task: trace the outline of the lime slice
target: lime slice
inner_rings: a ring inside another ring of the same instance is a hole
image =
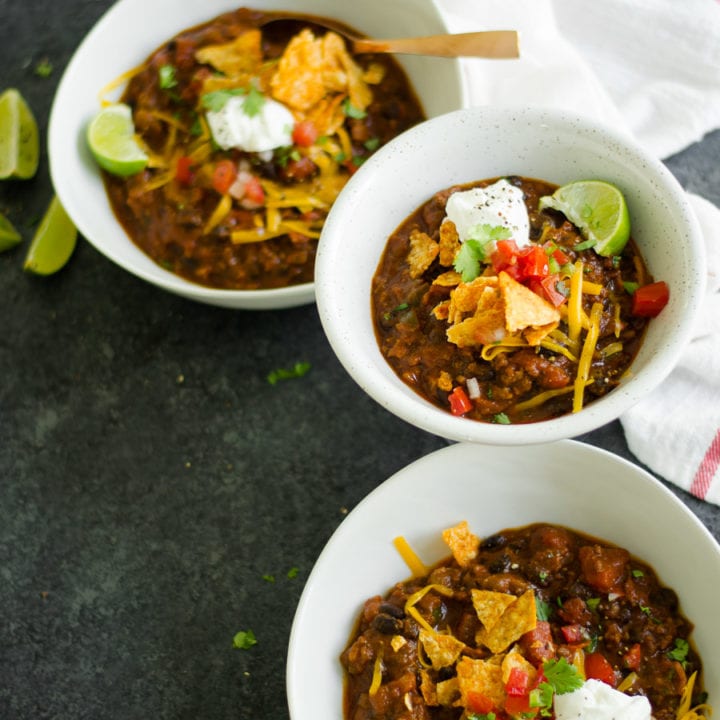
[[[18,90],[10,88],[0,95],[0,179],[10,178],[14,177],[24,179],[33,177],[37,170],[39,159],[39,137],[37,124],[32,112]]]
[[[21,234],[16,230],[12,224],[4,215],[0,214],[0,252],[7,250],[15,246],[21,242],[22,238]]]
[[[605,181],[590,180],[573,182],[562,186],[550,196],[541,197],[539,205],[540,209],[550,208],[562,212],[581,232],[585,239],[593,243],[594,251],[603,256],[619,255],[630,238],[630,219],[623,193],[614,185]]]
[[[135,138],[131,107],[121,103],[108,106],[104,108],[93,118],[88,127],[87,138],[90,149],[97,163],[103,168],[114,175],[125,176],[136,174],[145,168],[148,162],[148,157]]]
[[[77,238],[77,230],[57,198],[54,196],[36,231],[27,253],[24,264],[24,269],[29,272],[40,275],[50,275],[61,269],[68,261],[75,247]]]

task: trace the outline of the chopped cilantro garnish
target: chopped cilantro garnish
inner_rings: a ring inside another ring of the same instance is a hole
[[[505,424],[503,425],[511,424],[511,420],[509,418],[505,413],[501,412],[494,415],[493,418],[493,422],[499,424]]]
[[[245,631],[240,631],[236,633],[233,639],[233,646],[238,649],[246,650],[257,644],[257,640],[252,630]]]
[[[37,63],[34,69],[34,72],[37,76],[45,78],[49,77],[52,73],[54,69],[52,64],[46,57]]]
[[[345,115],[350,118],[357,119],[362,119],[368,116],[366,112],[352,105],[349,98],[346,98],[342,105],[343,110]]]
[[[641,605],[640,608],[641,611],[648,616],[651,616],[651,609],[649,606],[645,606]]]
[[[592,611],[596,611],[598,607],[600,602],[600,598],[590,598],[586,600],[586,604],[588,608]]]
[[[479,224],[470,229],[470,237],[463,242],[454,262],[454,269],[461,274],[463,282],[469,282],[475,279],[480,273],[480,264],[487,256],[487,246],[499,240],[509,238],[511,234],[508,228],[501,226],[493,226],[489,224]]]
[[[297,362],[291,369],[279,368],[270,372],[267,377],[268,382],[272,385],[275,385],[278,381],[282,380],[302,377],[309,372],[311,366],[309,362]]]
[[[244,112],[250,117],[254,117],[255,115],[259,114],[266,100],[265,96],[258,88],[255,84],[252,84],[248,91],[247,96],[244,102],[243,107]]]
[[[378,148],[380,144],[380,138],[374,137],[365,141],[364,146],[367,150],[372,152]]]
[[[638,569],[634,569],[631,574],[635,578],[640,578],[644,577],[644,575],[643,571]]]
[[[689,645],[687,641],[677,637],[674,642],[674,648],[667,653],[668,658],[683,663],[686,661],[689,649]]]
[[[639,283],[635,282],[627,281],[623,281],[623,286],[625,290],[628,294],[633,294],[639,288]]]
[[[536,614],[537,620],[542,621],[548,621],[552,613],[552,609],[549,603],[545,601],[541,600],[536,597]]]
[[[543,664],[543,671],[548,683],[551,685],[556,694],[565,694],[577,689],[583,684],[583,680],[578,671],[577,667],[569,663],[562,657],[556,660],[549,660]]]
[[[175,68],[171,65],[162,65],[158,71],[160,88],[167,90],[176,87],[178,83],[175,74]]]
[[[204,108],[213,112],[219,112],[233,96],[246,96],[243,105],[243,110],[249,117],[253,117],[259,113],[266,100],[265,96],[254,83],[248,89],[238,88],[225,89],[210,92],[203,95],[201,101]]]
[[[341,151],[336,154],[333,159],[338,163],[342,163],[343,162],[347,159],[347,155],[343,152]]]
[[[496,720],[496,715],[494,712],[490,712],[486,714],[476,713],[472,713],[467,716],[467,720]]]
[[[290,579],[296,578],[299,572],[299,568],[295,567],[292,567],[287,573],[287,577]]]

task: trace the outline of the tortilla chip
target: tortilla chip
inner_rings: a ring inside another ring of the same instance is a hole
[[[462,521],[457,525],[442,532],[442,537],[444,541],[450,549],[455,559],[461,567],[465,567],[473,561],[477,555],[480,542],[479,538],[470,531],[467,521]]]
[[[429,706],[437,706],[439,703],[435,684],[426,670],[422,669],[420,671],[420,691],[425,703]]]
[[[449,314],[450,300],[445,300],[440,303],[433,308],[432,312],[436,319],[441,320],[447,320]]]
[[[502,707],[505,699],[505,692],[501,666],[496,662],[486,660],[474,659],[465,656],[457,663],[457,678],[463,707],[468,707],[468,697],[470,693],[479,693],[490,700],[497,707]]]
[[[348,95],[353,106],[361,110],[365,110],[372,100],[372,93],[364,79],[362,70],[354,61],[347,51],[344,40],[337,33],[329,32],[317,39],[310,30],[306,28],[291,39],[278,63],[277,71],[270,82],[273,97],[296,111],[307,112],[327,96],[334,93]]]
[[[413,278],[419,278],[423,273],[432,263],[439,251],[438,245],[429,235],[414,228],[410,234],[410,250],[408,254],[408,263],[410,267],[410,276]]]
[[[446,218],[441,224],[439,229],[440,259],[440,264],[444,266],[452,266],[456,255],[459,251],[461,247],[459,236],[455,225],[453,221]]]
[[[503,682],[507,683],[513,668],[516,668],[526,673],[530,681],[531,687],[537,676],[537,669],[518,651],[517,647],[513,647],[503,658],[501,665]]]
[[[451,270],[440,274],[434,279],[433,284],[444,287],[454,287],[458,285],[462,282],[462,276],[458,272]],[[440,246],[440,253],[442,253],[442,246]]]
[[[504,325],[505,317],[501,307],[493,304],[488,310],[479,313],[448,329],[446,335],[449,341],[461,348],[492,344],[500,341],[505,337],[506,333]]]
[[[261,33],[259,29],[249,29],[228,43],[204,46],[195,52],[195,58],[200,63],[210,65],[228,77],[255,72],[262,62]]]
[[[480,640],[485,645],[495,654],[501,653],[528,631],[533,630],[537,623],[535,599],[533,590],[528,590],[514,602],[506,608],[497,622],[491,628],[487,628],[477,634],[476,640]]]
[[[501,304],[502,298],[497,285],[497,277],[480,276],[468,283],[461,283],[452,291],[450,296],[451,304],[449,314],[449,323],[455,324],[460,322],[469,315],[475,315]]]
[[[454,636],[440,633],[430,632],[421,628],[419,635],[419,640],[433,668],[437,670],[444,667],[454,664],[462,651],[465,647],[464,643],[458,640]]]
[[[458,699],[460,694],[458,681],[457,677],[452,677],[447,680],[437,683],[436,687],[437,701],[440,706],[451,707]]]
[[[437,385],[440,390],[443,390],[448,392],[452,390],[453,386],[452,376],[446,371],[441,371],[440,375],[437,382]]]
[[[520,283],[504,272],[500,272],[498,278],[498,284],[505,302],[506,328],[510,334],[528,328],[536,329],[559,323],[560,313],[553,305]]]
[[[548,336],[552,331],[558,327],[559,322],[554,322],[543,326],[535,328],[526,328],[522,334],[525,339],[530,346],[536,346],[540,344],[544,338]]]
[[[407,641],[405,637],[401,635],[394,635],[391,639],[391,645],[392,649],[396,652],[407,644]]]
[[[478,618],[485,628],[491,629],[499,620],[505,610],[513,603],[517,600],[516,596],[510,594],[486,590],[476,589],[471,589],[472,602]]]

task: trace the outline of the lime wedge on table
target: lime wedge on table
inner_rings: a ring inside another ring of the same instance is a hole
[[[38,128],[32,112],[18,90],[11,88],[0,94],[0,178],[18,178],[25,179],[33,177],[37,170],[39,159],[39,139]]]
[[[29,272],[40,275],[50,275],[61,269],[68,261],[75,247],[77,238],[77,230],[57,198],[54,196],[36,231],[27,253],[24,264],[24,269]]]
[[[550,208],[561,212],[579,229],[586,240],[594,242],[594,249],[599,255],[608,256],[619,254],[625,246],[630,236],[630,219],[623,193],[614,185],[607,182],[595,180],[573,182],[562,186],[555,191],[552,196],[545,196],[540,199],[539,209]]]
[[[10,249],[22,241],[22,235],[16,230],[12,224],[4,215],[0,214],[0,252]]]
[[[144,169],[148,162],[148,157],[138,143],[135,137],[131,108],[125,104],[119,103],[105,107],[93,118],[88,127],[87,138],[90,149],[97,163],[110,173],[121,176],[127,176],[135,174]]]

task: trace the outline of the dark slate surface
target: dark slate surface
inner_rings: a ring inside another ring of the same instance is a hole
[[[1,314],[0,337],[0,719],[197,719],[287,717],[284,672],[288,636],[297,600],[320,549],[349,510],[376,485],[407,463],[447,444],[394,418],[365,396],[340,366],[324,338],[315,307],[254,314],[202,306],[161,292],[115,267],[82,239],[70,264],[56,276],[41,280],[21,272],[26,243],[0,257]],[[111,2],[104,0],[0,0],[2,87],[18,87],[34,109],[44,135],[54,90],[76,45]],[[45,153],[35,180],[0,183],[0,207],[28,238],[52,195]],[[720,204],[720,131],[667,162],[684,185]],[[619,424],[614,423],[579,439],[630,458]],[[313,370],[302,380],[269,386],[266,373],[300,360],[311,362]],[[720,538],[720,511],[676,490],[715,536]],[[231,649],[234,632],[252,627],[260,642],[248,652]],[[34,73],[37,63],[48,57],[55,70],[45,79]]]

